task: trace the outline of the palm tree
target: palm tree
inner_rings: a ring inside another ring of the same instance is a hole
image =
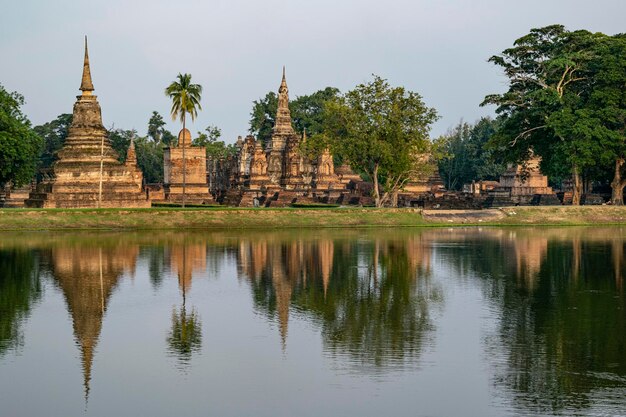
[[[186,168],[185,145],[186,117],[188,113],[193,121],[197,115],[197,111],[201,109],[200,101],[202,90],[202,86],[198,84],[191,84],[191,74],[183,74],[179,73],[177,77],[177,81],[172,82],[165,90],[165,95],[172,99],[172,105],[171,112],[172,120],[179,118],[183,126],[182,146],[183,156],[183,194],[182,207],[185,208],[186,184]]]

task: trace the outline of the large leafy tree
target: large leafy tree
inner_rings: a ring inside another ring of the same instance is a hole
[[[19,93],[6,91],[4,87],[0,84],[0,187],[10,182],[14,185],[19,186],[29,182],[34,176],[37,166],[38,158],[43,145],[43,140],[32,130],[30,122],[22,112],[20,107],[24,105],[24,98]]]
[[[129,130],[111,128],[109,131],[109,137],[112,146],[118,156],[119,162],[125,162],[126,157],[131,140],[134,141],[138,167],[140,168],[144,175],[144,179],[146,183],[159,183],[163,182],[163,157],[165,144],[158,139],[163,137],[159,135],[156,140],[151,134],[149,125],[148,132],[148,136],[144,137],[138,136],[137,131],[133,129]],[[164,131],[158,134],[161,135],[167,131]]]
[[[439,118],[435,109],[427,107],[418,93],[408,91],[401,87],[392,87],[385,79],[375,76],[372,81],[358,86],[337,99],[328,102],[325,107],[324,118],[324,134],[334,152],[347,160],[356,171],[365,173],[373,182],[373,195],[377,207],[385,205],[408,182],[422,177],[434,168],[431,156],[433,145],[429,138],[430,125]]]
[[[69,128],[72,122],[73,114],[61,114],[56,119],[39,126],[36,126],[32,129],[44,140],[44,146],[42,154],[40,158],[40,167],[45,168],[50,168],[56,159],[56,154],[62,147],[69,133]]]
[[[195,120],[198,110],[201,110],[200,99],[201,101],[202,85],[191,83],[191,74],[182,74],[178,73],[177,80],[173,82],[165,89],[165,93],[172,101],[171,114],[172,120],[180,119],[183,127],[183,136],[186,128],[186,117],[188,113],[192,120]],[[185,207],[186,191],[186,168],[185,141],[183,141],[182,151],[183,161],[183,185],[182,206]]]
[[[131,140],[135,139],[137,135],[137,131],[133,129],[129,130],[112,127],[108,130],[108,136],[112,147],[117,154],[119,162],[125,162],[128,149],[130,145]]]
[[[137,160],[137,164],[143,173],[145,182],[148,183],[162,183],[164,174],[163,170],[164,160],[163,162],[164,145],[151,140],[147,137],[136,137],[134,140]]]
[[[268,92],[266,96],[258,100],[253,101],[253,105],[250,122],[249,132],[257,137],[263,145],[269,143],[275,121],[278,104],[278,96],[273,92]]]
[[[488,180],[495,180],[505,169],[504,165],[496,161],[495,150],[487,145],[497,126],[497,122],[490,118],[486,117],[481,119],[473,125],[465,122],[461,122],[439,140],[441,144],[444,156],[439,162],[439,170],[448,190],[460,190],[462,185],[473,181]]]
[[[581,173],[586,169],[593,166],[609,157],[609,147],[593,134],[580,134],[592,128],[594,122],[584,107],[584,98],[593,86],[593,79],[590,73],[590,64],[594,58],[592,46],[601,35],[583,31],[570,32],[560,25],[554,25],[531,30],[529,34],[515,41],[514,46],[490,58],[491,62],[501,67],[509,80],[509,89],[506,93],[487,96],[482,104],[494,104],[498,106],[496,111],[500,116],[501,125],[491,143],[496,147],[508,147],[507,158],[509,162],[522,162],[528,159],[533,152],[542,157],[542,168],[546,173],[561,172],[566,169],[571,173],[574,183],[573,204],[580,204],[582,189]]]
[[[294,124],[295,130],[300,133],[306,132],[310,135],[315,135],[323,132],[324,118],[324,107],[325,103],[337,97],[339,93],[339,89],[332,87],[327,87],[308,95],[300,96],[290,102],[289,106]],[[273,92],[268,92],[265,97],[254,101],[251,115],[249,131],[265,144],[270,140],[277,110],[278,102],[277,95]]]
[[[612,204],[623,205],[624,201],[623,191],[626,186],[626,46],[626,35],[622,34],[611,37],[601,37],[594,45],[594,60],[590,64],[593,77],[593,84],[585,101],[585,118],[578,113],[577,117],[587,122],[578,133],[585,136],[598,138],[601,143],[609,143],[614,166],[614,175],[611,183],[612,191]]]

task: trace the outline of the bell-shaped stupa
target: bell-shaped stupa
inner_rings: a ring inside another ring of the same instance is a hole
[[[118,155],[112,147],[102,122],[101,109],[96,96],[92,94],[94,90],[91,74],[86,37],[82,79],[80,89],[83,93],[78,96],[73,109],[73,117],[68,136],[50,172],[45,174],[43,180],[39,183],[26,202],[27,207],[54,208],[105,207],[149,207],[150,203],[143,189],[143,174],[137,166],[134,149],[128,154],[129,158],[123,163],[119,162]]]

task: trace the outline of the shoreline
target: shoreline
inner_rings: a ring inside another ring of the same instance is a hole
[[[500,227],[523,226],[615,226],[626,225],[626,207],[606,206],[519,206],[479,210],[425,210],[416,208],[252,208],[209,207],[203,208],[91,209],[0,209],[0,231],[86,230],[193,230],[256,229],[333,228],[419,227],[459,227],[482,226]]]

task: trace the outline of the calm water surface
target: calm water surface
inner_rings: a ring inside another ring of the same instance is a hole
[[[435,416],[626,415],[626,297],[624,288],[626,229],[613,228],[515,229],[352,230],[257,233],[1,233],[0,238],[0,417],[75,416]]]

